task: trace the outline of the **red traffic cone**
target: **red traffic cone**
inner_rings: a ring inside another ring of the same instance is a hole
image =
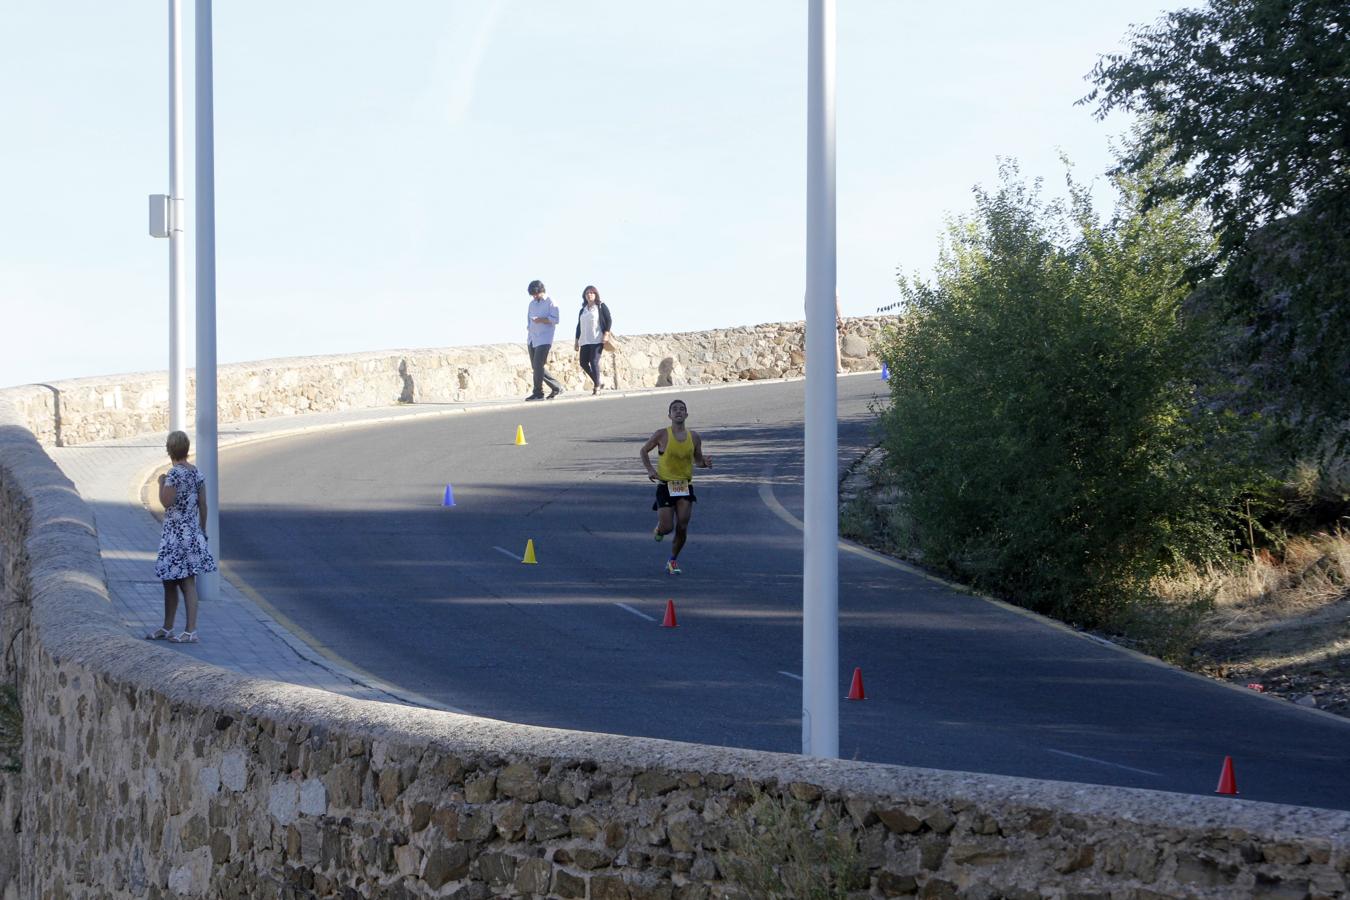
[[[675,608],[672,600],[668,600],[667,603],[664,618],[660,626],[671,628],[678,627],[676,619]]]
[[[1216,794],[1235,796],[1239,793],[1236,783],[1233,764],[1231,756],[1225,756],[1218,785],[1216,789]]]
[[[860,667],[855,667],[849,692],[846,699],[862,701],[866,699],[863,683],[861,671]]]

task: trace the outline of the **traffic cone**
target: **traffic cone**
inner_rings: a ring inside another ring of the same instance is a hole
[[[866,700],[861,671],[860,667],[855,667],[849,692],[846,699],[859,701]]]
[[[515,440],[515,445],[519,446],[523,446],[527,444],[523,430],[523,425],[518,425]]]
[[[537,564],[535,550],[532,539],[527,539],[527,545],[525,549],[524,556],[521,561],[524,564]]]
[[[675,608],[672,600],[668,599],[664,617],[661,626],[671,628],[678,627],[676,619]]]
[[[445,507],[452,507],[456,505],[454,500],[452,488],[450,484],[447,484],[445,488],[442,506]]]
[[[1216,794],[1235,796],[1239,793],[1236,783],[1233,764],[1231,756],[1225,756],[1218,785],[1216,789]]]
[[[881,377],[883,381],[889,381],[889,371],[887,363],[883,362],[881,368]]]

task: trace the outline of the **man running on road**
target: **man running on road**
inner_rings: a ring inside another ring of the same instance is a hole
[[[641,449],[640,455],[650,480],[658,482],[653,510],[658,511],[658,522],[652,536],[659,542],[673,530],[675,534],[671,556],[666,565],[666,572],[671,575],[681,574],[677,558],[685,544],[695,496],[692,483],[694,462],[703,468],[712,468],[712,458],[703,453],[700,434],[684,427],[689,412],[684,401],[677,399],[670,403],[668,410],[671,426],[655,431]],[[655,448],[660,454],[656,467],[652,465],[648,455]]]

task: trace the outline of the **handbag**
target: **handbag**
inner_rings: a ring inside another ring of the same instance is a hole
[[[611,337],[606,337],[603,341],[602,346],[605,352],[615,352],[616,346],[611,333]]]

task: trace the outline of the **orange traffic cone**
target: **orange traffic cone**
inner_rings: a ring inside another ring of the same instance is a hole
[[[855,667],[849,692],[846,699],[862,701],[866,699],[860,667]]]
[[[664,618],[660,626],[671,628],[678,627],[676,619],[675,608],[672,600],[668,600],[667,603]]]
[[[1216,794],[1235,796],[1239,793],[1236,783],[1233,764],[1231,756],[1225,756],[1218,785],[1216,789]]]

